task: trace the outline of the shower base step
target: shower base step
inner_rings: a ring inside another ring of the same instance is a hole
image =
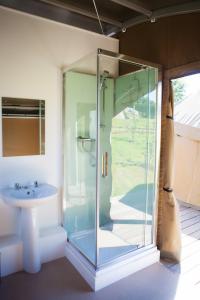
[[[99,290],[130,275],[151,265],[159,261],[160,259],[160,253],[156,246],[149,246],[138,250],[123,257],[109,265],[103,266],[99,269],[95,269],[89,261],[76,249],[68,242],[65,251],[66,256],[73,265],[82,276],[92,289],[95,291]]]

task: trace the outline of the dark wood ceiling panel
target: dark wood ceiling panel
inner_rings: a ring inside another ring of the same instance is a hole
[[[200,11],[200,0],[122,0],[95,0],[96,5],[102,26],[104,34],[108,35],[112,35],[125,29],[144,22],[154,21],[160,18],[173,15],[189,13],[197,11]],[[93,0],[0,0],[0,5],[1,5],[32,14],[81,28],[100,33],[102,33],[98,18],[94,6]]]
[[[108,17],[113,18],[121,22],[122,22],[134,16],[137,16],[138,14],[123,6],[114,3],[108,0],[95,0],[95,1],[99,14]],[[73,5],[89,11],[95,13],[94,5],[92,0],[61,0],[61,2]]]
[[[28,0],[0,0],[0,5],[6,7],[14,9],[34,15],[42,17],[62,23],[66,24],[85,29],[91,31],[99,33],[101,33],[101,30],[99,26],[98,20],[95,20],[88,17],[83,17],[82,15],[76,14],[58,7],[53,6],[49,5],[40,1]],[[103,23],[104,28],[106,31],[108,27],[109,28],[108,24]]]
[[[143,3],[147,5],[149,5],[149,9],[152,10],[156,10],[158,9],[167,7],[176,5],[191,2],[187,0],[163,0],[165,1],[159,0],[143,0]],[[131,1],[134,2],[134,0]]]

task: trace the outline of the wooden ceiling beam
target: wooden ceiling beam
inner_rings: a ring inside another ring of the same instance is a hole
[[[138,12],[148,17],[150,17],[152,13],[152,11],[150,10],[145,6],[138,1],[119,0],[109,0],[115,3],[130,9],[134,11]]]
[[[165,17],[190,13],[200,12],[200,0],[192,1],[185,3],[159,9],[152,11],[152,13],[150,17],[143,15],[131,18],[122,24],[122,28],[124,32],[129,28],[133,26],[147,22],[156,22],[156,20]],[[119,29],[115,27],[111,27],[111,28],[107,30],[106,35],[111,36],[121,31]]]
[[[39,1],[53,6],[58,7],[65,10],[82,15],[93,19],[98,19],[98,18],[95,12],[94,13],[88,10],[80,8],[80,7],[66,3],[62,2],[58,0],[39,0]],[[101,21],[115,26],[121,28],[122,24],[121,22],[117,21],[117,20],[103,15],[99,15]]]
[[[151,15],[150,19],[144,16],[141,16],[135,17],[126,21],[123,23],[123,27],[127,28],[150,20],[154,22],[155,20],[160,18],[183,14],[196,12],[200,11],[200,0],[196,1],[192,1],[182,4],[172,6],[163,8],[162,9],[158,9],[154,11],[152,11],[152,15]]]

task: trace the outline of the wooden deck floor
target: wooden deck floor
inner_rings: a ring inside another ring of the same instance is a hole
[[[180,212],[180,216],[182,236],[182,247],[181,264],[168,264],[168,268],[173,272],[178,273],[181,275],[182,280],[192,285],[199,290],[200,295],[200,206],[197,210],[197,208],[187,206],[182,203],[181,202],[179,206]]]

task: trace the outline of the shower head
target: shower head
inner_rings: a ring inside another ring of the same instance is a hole
[[[105,81],[108,77],[109,76],[109,72],[106,70],[104,70],[102,74],[100,76],[100,90],[103,86],[104,88],[105,82]]]

